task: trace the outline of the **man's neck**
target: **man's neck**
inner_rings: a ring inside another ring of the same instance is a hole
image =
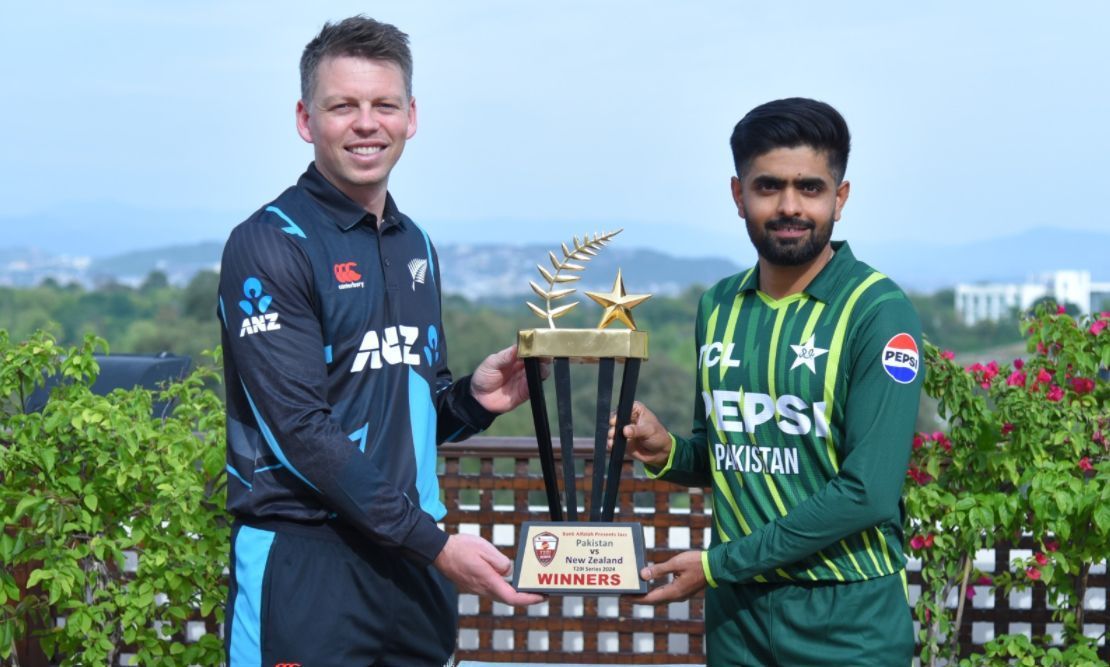
[[[759,289],[775,299],[780,299],[803,291],[830,261],[835,253],[830,243],[814,259],[805,264],[797,266],[784,266],[772,264],[762,257],[759,258]]]

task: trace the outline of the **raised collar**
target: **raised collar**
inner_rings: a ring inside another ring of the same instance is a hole
[[[847,241],[833,241],[831,245],[835,253],[831,260],[803,290],[803,292],[823,302],[829,302],[838,292],[837,287],[856,261]],[[744,277],[738,287],[738,292],[759,291],[759,267],[758,262]]]
[[[302,188],[324,209],[328,216],[342,231],[349,231],[364,222],[372,229],[376,229],[376,216],[368,212],[336,187],[321,174],[313,161],[298,181],[298,186]],[[380,230],[396,225],[403,228],[404,221],[391,195],[387,192],[384,210],[384,220]]]

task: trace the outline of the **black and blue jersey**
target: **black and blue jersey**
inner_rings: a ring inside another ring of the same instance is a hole
[[[228,509],[244,524],[276,520],[352,528],[379,545],[397,549],[420,564],[434,560],[448,537],[435,524],[445,514],[436,477],[436,446],[442,441],[463,439],[487,427],[494,417],[471,397],[468,376],[452,383],[441,319],[440,272],[435,251],[427,235],[388,198],[380,226],[374,216],[339,191],[311,164],[296,184],[233,230],[223,253],[219,293],[228,410],[227,433]]]

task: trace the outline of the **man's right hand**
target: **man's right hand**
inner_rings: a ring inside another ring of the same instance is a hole
[[[490,543],[479,536],[464,534],[452,534],[433,563],[435,567],[456,585],[460,592],[472,593],[514,606],[525,606],[543,602],[544,596],[516,591],[504,578],[512,573],[513,565],[511,560],[505,556]]]
[[[672,441],[671,436],[652,411],[637,400],[633,405],[629,424],[624,427],[623,433],[627,441],[627,452],[633,458],[658,469],[665,466],[669,458]],[[615,433],[616,417],[614,413],[610,419],[610,427],[608,433],[608,448],[612,449]]]

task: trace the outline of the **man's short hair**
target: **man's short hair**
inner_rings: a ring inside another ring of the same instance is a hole
[[[774,149],[807,146],[826,154],[830,170],[837,184],[844,178],[850,149],[850,135],[846,122],[839,112],[827,103],[805,98],[787,98],[766,103],[751,110],[734,127],[730,140],[737,176],[741,178],[754,159]]]
[[[325,23],[319,34],[306,45],[300,61],[301,89],[302,102],[308,105],[314,92],[317,69],[324,58],[349,56],[395,63],[402,70],[407,96],[412,97],[412,77],[413,63],[407,35],[394,26],[359,15],[342,20],[338,23]]]

